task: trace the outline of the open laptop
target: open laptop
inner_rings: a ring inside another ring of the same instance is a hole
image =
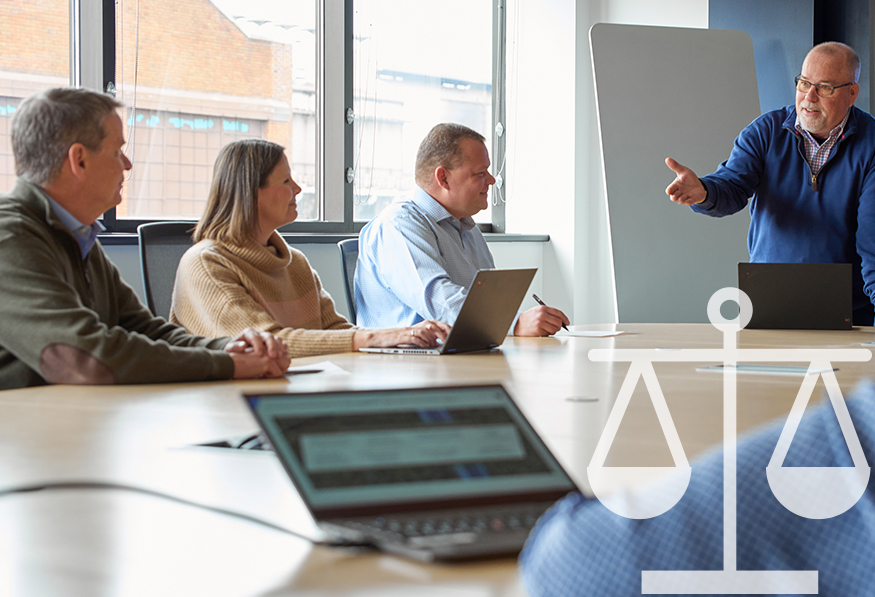
[[[432,348],[423,348],[407,345],[385,348],[360,348],[364,352],[427,355],[449,354],[493,349],[501,345],[507,335],[511,324],[536,272],[536,268],[526,269],[480,270],[475,277],[450,333],[442,345]]]
[[[738,287],[748,295],[752,303],[753,311],[751,322],[745,327],[755,329],[851,329],[853,314],[852,281],[852,266],[847,264],[767,263],[738,263]]]
[[[501,385],[470,386],[317,393],[245,395],[246,400],[319,527],[335,538],[372,542],[379,550],[425,561],[475,558],[518,553],[536,519],[556,500],[577,488]]]

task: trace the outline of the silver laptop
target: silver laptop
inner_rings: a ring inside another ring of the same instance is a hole
[[[444,343],[435,348],[422,348],[410,345],[385,348],[360,348],[362,352],[428,355],[436,355],[488,350],[498,347],[504,340],[535,274],[537,268],[529,269],[480,270],[476,275],[449,335]]]
[[[576,487],[501,385],[473,386],[317,393],[246,395],[247,402],[319,527],[335,538],[369,542],[382,551],[425,561],[475,558],[517,553],[522,547],[534,522],[550,505]]]

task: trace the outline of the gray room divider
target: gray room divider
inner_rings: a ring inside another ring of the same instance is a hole
[[[749,260],[746,241],[750,218],[747,210],[727,218],[710,218],[671,202],[663,191],[675,176],[663,163],[670,156],[702,176],[710,173],[729,156],[736,135],[760,113],[753,50],[748,34],[736,31],[635,26],[598,23],[591,28],[590,34],[619,322],[707,322],[707,301],[716,289],[737,285],[737,262]]]

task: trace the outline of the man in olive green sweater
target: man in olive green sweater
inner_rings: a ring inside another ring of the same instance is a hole
[[[95,240],[101,225],[95,221],[101,214],[120,203],[124,175],[132,166],[121,150],[124,143],[122,122],[115,110],[122,105],[108,96],[83,89],[63,88],[40,92],[22,101],[13,119],[11,136],[18,180],[10,193],[0,194],[0,390],[53,383],[94,384],[171,382],[282,376],[289,363],[284,343],[273,335],[247,330],[237,337],[212,339],[188,334],[183,328],[154,316],[143,306]]]

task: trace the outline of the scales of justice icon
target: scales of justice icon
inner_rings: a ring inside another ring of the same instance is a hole
[[[723,362],[723,491],[723,570],[642,570],[642,594],[818,594],[818,571],[776,570],[772,571],[738,570],[736,556],[736,464],[737,423],[736,418],[736,366],[738,362],[809,362],[809,367],[766,470],[768,482],[773,494],[784,507],[802,517],[814,519],[832,518],[848,510],[862,497],[868,483],[870,471],[831,364],[835,362],[868,361],[872,355],[868,349],[737,349],[737,334],[750,320],[753,310],[749,297],[737,288],[723,288],[713,294],[706,309],[711,323],[723,333],[723,349],[683,349],[675,351],[658,351],[654,349],[592,349],[588,357],[595,362],[630,362],[630,367],[602,433],[587,471],[592,491],[608,509],[625,518],[644,519],[659,516],[674,506],[685,495],[692,473],[653,367],[652,362]],[[604,463],[639,378],[643,378],[674,461],[675,467],[605,467]],[[819,376],[822,378],[853,462],[854,467],[782,467],[783,463]],[[651,478],[658,479],[643,493],[616,494],[613,489]],[[720,307],[726,301],[737,302],[739,317],[729,320],[722,317]]]

